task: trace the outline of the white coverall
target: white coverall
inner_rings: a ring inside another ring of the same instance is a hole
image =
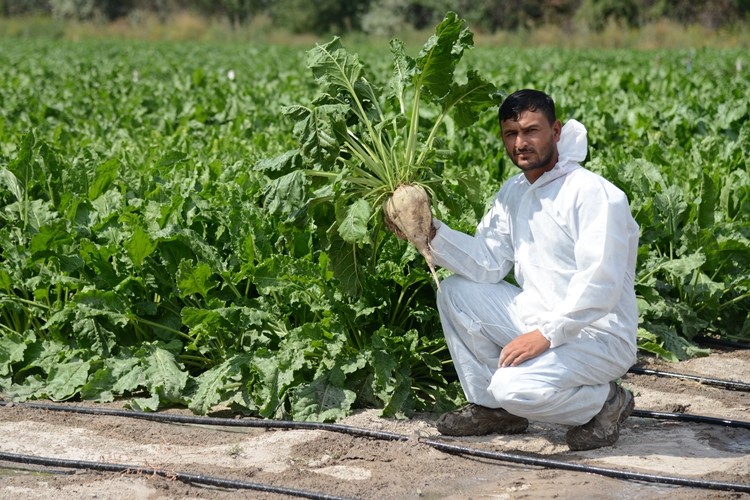
[[[570,119],[562,129],[558,145],[559,161],[531,185],[522,173],[504,182],[473,236],[454,230],[435,218],[436,233],[430,244],[435,263],[455,273],[442,282],[437,303],[447,344],[468,402],[499,409],[537,421],[581,426],[599,412],[608,396],[609,382],[624,375],[636,360],[636,335],[638,319],[634,282],[639,229],[631,214],[626,195],[607,180],[581,166],[587,152],[586,128],[578,122]],[[549,350],[514,367],[497,368],[501,348],[517,336],[538,329],[550,342]],[[512,268],[520,288],[502,280]]]

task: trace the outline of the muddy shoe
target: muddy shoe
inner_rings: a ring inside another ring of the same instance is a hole
[[[590,421],[583,425],[574,427],[567,432],[566,441],[570,449],[574,451],[587,450],[613,445],[618,439],[621,425],[634,409],[634,399],[632,393],[614,382],[610,382],[610,388],[609,397],[598,414],[593,417]]]
[[[511,414],[501,408],[489,408],[475,404],[470,404],[461,409],[443,414],[436,422],[437,429],[441,434],[451,436],[464,436],[494,434],[514,434],[523,433],[528,426],[528,420]]]

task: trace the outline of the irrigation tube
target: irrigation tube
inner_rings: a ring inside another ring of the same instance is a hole
[[[292,429],[322,430],[382,440],[401,441],[406,441],[410,439],[407,435],[384,431],[377,431],[345,425],[315,422],[275,420],[265,419],[236,419],[162,413],[154,413],[106,408],[63,406],[54,404],[32,403],[11,403],[0,400],[0,406],[17,406],[48,411],[53,411],[132,418],[162,422],[231,427],[242,427]],[[702,423],[750,429],[750,422],[682,413],[661,412],[635,409],[631,415],[649,418]]]
[[[492,452],[448,444],[437,440],[427,439],[420,441],[442,451],[454,454],[472,456],[514,463],[581,472],[593,473],[615,478],[674,485],[704,488],[709,489],[742,492],[750,492],[750,484],[738,484],[712,481],[696,480],[684,478],[631,472],[554,460],[501,452]]]
[[[52,404],[30,403],[11,403],[0,400],[0,406],[17,406],[48,411],[55,411],[131,418],[161,422],[232,427],[245,427],[290,429],[323,430],[373,438],[383,440],[409,440],[408,436],[400,434],[382,431],[377,431],[345,425],[315,422],[254,419],[237,419],[183,415],[164,413],[152,413],[129,410],[122,410],[107,408],[64,406]]]
[[[402,434],[378,431],[338,424],[254,419],[234,419],[168,414],[160,414],[114,409],[64,406],[34,403],[8,403],[0,400],[0,406],[15,405],[44,410],[137,418],[165,422],[241,427],[279,428],[286,429],[316,429],[384,440],[407,441],[411,438]],[[505,453],[485,451],[453,445],[432,439],[422,439],[421,442],[442,451],[455,454],[475,456],[530,465],[598,474],[615,478],[719,490],[743,492],[750,492],[750,484],[718,482],[632,472],[573,463],[557,460]],[[719,419],[688,414],[653,412],[635,409],[632,415],[715,424],[735,427],[750,428],[750,422]],[[212,480],[223,481],[214,477]],[[317,498],[333,498],[331,497],[313,497]]]
[[[671,420],[700,423],[730,427],[734,427],[750,429],[750,422],[718,418],[691,414],[642,410],[634,409],[631,415],[648,418]]]
[[[704,336],[697,336],[694,340],[700,343],[725,347],[729,347],[741,349],[750,349],[750,343],[744,342],[739,342],[726,339],[720,339]]]
[[[163,477],[193,484],[234,489],[247,489],[322,500],[345,500],[344,498],[325,494],[290,488],[280,487],[257,483],[246,482],[182,472],[176,472],[160,469],[110,463],[72,460],[7,453],[0,451],[0,460],[26,464],[91,470]]]
[[[670,377],[696,381],[708,385],[716,386],[732,390],[745,391],[750,391],[750,383],[739,382],[730,380],[706,377],[656,370],[647,369],[636,367],[631,367],[629,370],[630,373]]]

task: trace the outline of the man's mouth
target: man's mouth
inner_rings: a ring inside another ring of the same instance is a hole
[[[518,152],[516,156],[518,160],[525,161],[530,161],[531,159],[532,152],[530,151],[524,151],[522,152]]]

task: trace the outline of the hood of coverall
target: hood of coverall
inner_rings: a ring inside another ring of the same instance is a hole
[[[586,159],[587,151],[587,131],[584,125],[574,119],[569,119],[562,128],[560,139],[558,143],[558,154],[559,152],[558,166],[570,161],[575,162],[581,162]]]
[[[550,170],[542,175],[532,186],[536,188],[547,183],[556,178],[569,172],[574,169],[580,167],[579,163],[586,159],[587,153],[587,131],[584,125],[574,119],[570,119],[562,126],[560,138],[557,145],[559,155],[557,164]]]

